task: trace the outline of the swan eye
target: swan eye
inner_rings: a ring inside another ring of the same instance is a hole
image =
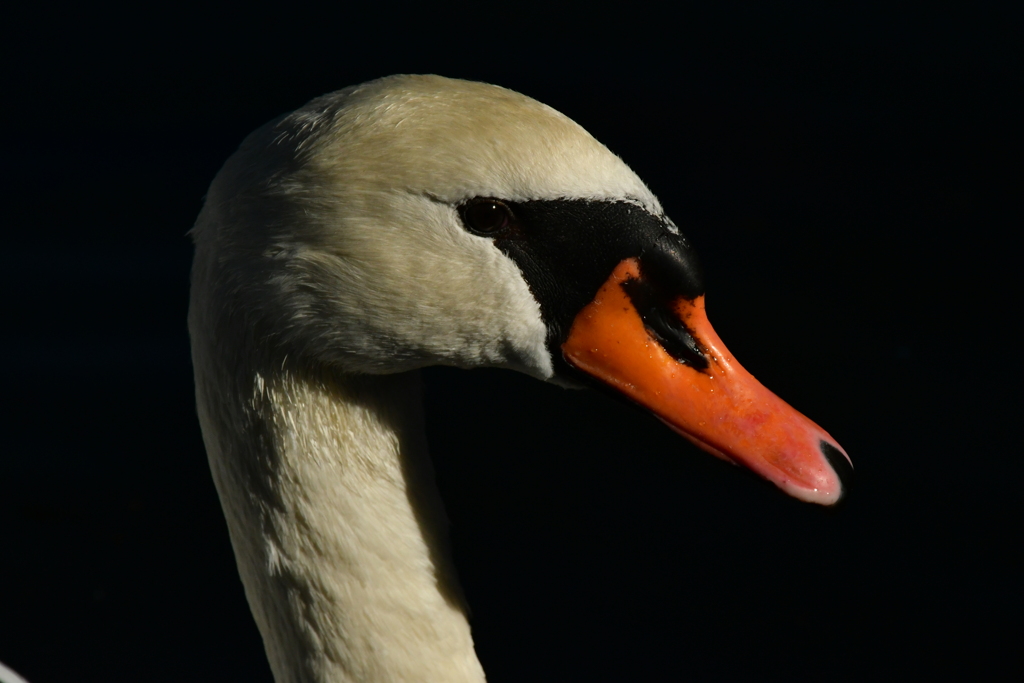
[[[498,200],[488,199],[475,199],[461,206],[460,211],[464,223],[471,232],[479,235],[488,236],[494,235],[511,225],[513,218],[511,211],[508,206]]]

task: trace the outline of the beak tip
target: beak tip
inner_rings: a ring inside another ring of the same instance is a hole
[[[854,471],[851,463],[847,456],[834,445],[823,440],[819,440],[819,448],[828,463],[836,474],[840,484],[840,490],[839,495],[834,500],[833,505],[841,501],[849,492],[853,482],[854,475]]]

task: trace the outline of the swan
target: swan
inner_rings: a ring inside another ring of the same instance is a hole
[[[843,495],[852,469],[846,454],[830,435],[765,389],[736,362],[706,320],[702,273],[690,244],[642,181],[618,158],[577,124],[545,104],[497,86],[431,76],[387,77],[323,96],[249,134],[215,177],[191,234],[195,245],[189,317],[198,416],[245,592],[277,683],[343,681],[484,681],[447,548],[446,522],[427,453],[417,369],[427,365],[508,368],[567,387],[601,386],[645,407],[682,436],[720,458],[745,466],[798,499],[831,506]]]
[[[0,662],[0,683],[27,683],[27,681],[14,671]]]

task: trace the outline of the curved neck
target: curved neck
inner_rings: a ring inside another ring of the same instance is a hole
[[[475,654],[462,602],[446,548],[445,522],[426,449],[418,372],[386,376],[304,377],[277,367],[273,375],[253,370],[244,380],[217,382],[196,363],[199,411],[211,466],[227,520],[241,576],[278,683],[344,681],[483,681],[484,675]]]

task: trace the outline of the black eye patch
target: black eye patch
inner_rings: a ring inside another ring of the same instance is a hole
[[[460,205],[460,214],[469,231],[492,237],[496,246],[516,263],[540,306],[548,331],[548,345],[560,371],[566,369],[560,350],[576,316],[594,297],[619,263],[627,258],[639,258],[644,276],[657,288],[659,300],[680,297],[692,299],[704,293],[703,277],[695,252],[665,217],[657,216],[632,202],[573,199],[539,200],[518,202],[489,198],[477,198]],[[696,366],[703,357],[696,345],[687,343],[685,330],[670,333],[670,324],[660,325],[655,319],[654,307],[649,307],[650,329],[665,337],[666,349],[675,356]],[[505,215],[510,222],[502,224]]]

